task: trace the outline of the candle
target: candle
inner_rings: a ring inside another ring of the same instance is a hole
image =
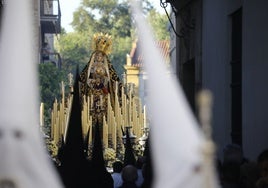
[[[118,82],[116,80],[115,87],[115,95],[117,95],[118,91]]]
[[[91,95],[90,104],[92,110],[93,107],[93,95]]]
[[[146,116],[146,106],[144,104],[144,128],[149,128],[147,127]]]
[[[40,125],[41,127],[44,126],[44,103],[41,103],[40,108]]]

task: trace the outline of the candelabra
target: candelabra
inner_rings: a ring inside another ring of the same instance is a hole
[[[124,146],[126,143],[127,136],[126,135],[128,131],[129,135],[129,136],[131,144],[134,144],[136,140],[136,136],[129,130],[133,127],[129,126],[125,126],[126,131],[125,132],[125,133],[122,138]]]
[[[142,146],[142,150],[146,149],[145,148],[145,145],[148,138],[149,133],[149,129],[150,128],[146,127],[144,128],[143,129],[144,133],[142,137],[140,137],[138,143]]]

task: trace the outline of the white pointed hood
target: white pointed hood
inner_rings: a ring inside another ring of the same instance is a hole
[[[182,89],[174,75],[170,74],[163,58],[160,54],[155,44],[151,30],[137,5],[135,0],[132,0],[132,9],[138,31],[139,40],[141,41],[141,49],[144,55],[144,59],[145,69],[148,75],[148,79],[147,84],[148,88],[148,111],[150,114],[151,119],[150,136],[152,147],[152,151],[154,171],[154,187],[159,188],[167,187],[168,188],[176,188],[180,187],[187,188],[194,188],[198,187],[203,188],[212,188],[205,182],[207,180],[204,175],[205,170],[203,150],[205,139],[191,110],[183,93]],[[213,182],[213,187],[218,187]]]
[[[3,5],[0,32],[0,112],[0,187],[6,186],[24,188],[53,188],[62,187],[56,172],[55,172],[43,142],[39,127],[39,113],[38,72],[38,32],[38,27],[36,17],[38,13],[34,14],[34,7],[37,12],[39,6],[38,1],[30,0],[6,0]]]

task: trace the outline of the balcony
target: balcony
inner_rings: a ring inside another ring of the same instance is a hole
[[[60,54],[55,52],[51,52],[47,53],[41,52],[41,63],[51,63],[55,65],[56,67],[60,69],[62,64],[62,62]]]
[[[57,34],[61,32],[61,16],[60,5],[59,0],[41,0],[40,3],[40,11],[41,29],[42,33],[46,33]]]

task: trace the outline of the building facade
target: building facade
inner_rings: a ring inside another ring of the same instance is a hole
[[[147,74],[144,68],[143,56],[144,56],[140,46],[139,41],[135,41],[132,45],[132,48],[129,54],[127,54],[126,63],[124,67],[125,68],[124,81],[127,84],[133,85],[134,91],[135,92],[137,96],[139,96],[142,102],[142,106],[146,104],[146,96],[147,98],[146,86]],[[170,66],[170,42],[167,40],[161,40],[156,42],[156,44],[159,49],[159,50],[164,58],[165,62],[167,66]]]
[[[253,1],[249,0],[244,1],[240,0],[235,1],[231,0],[224,1],[220,0],[182,0],[172,1],[168,1],[173,7],[174,23],[178,35],[174,37],[172,43],[177,45],[171,52],[171,60],[172,66],[180,81],[190,104],[194,112],[197,113],[195,109],[195,96],[200,89],[208,89],[212,91],[214,99],[212,126],[213,126],[213,138],[217,146],[217,151],[220,158],[225,144],[234,143],[241,145],[243,149],[245,157],[255,160],[259,153],[266,148],[268,148],[268,115],[268,99],[267,101],[268,88],[265,84],[268,80],[268,76],[267,72],[268,68],[268,26],[267,22],[268,16],[268,1],[262,0]]]
[[[56,65],[56,66],[60,68],[61,66],[61,59],[60,54],[55,51],[54,48],[54,41],[55,35],[60,33],[61,31],[61,13],[60,4],[59,0],[40,0],[40,17],[39,15],[40,21],[40,63],[52,63]]]

